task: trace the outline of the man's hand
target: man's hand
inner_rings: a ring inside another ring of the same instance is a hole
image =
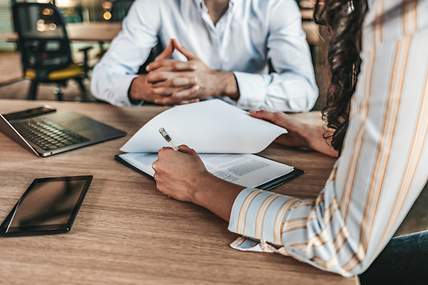
[[[137,101],[142,100],[158,104],[169,105],[181,104],[190,103],[198,100],[170,100],[169,102],[163,103],[165,96],[169,96],[173,94],[173,92],[183,91],[190,88],[194,88],[194,86],[184,86],[183,84],[181,88],[171,89],[170,93],[159,94],[159,92],[154,92],[154,86],[148,82],[147,78],[147,74],[139,76],[132,81],[129,94],[130,99]],[[155,60],[165,60],[171,56],[175,49],[174,46],[174,42],[171,40],[169,44],[165,49]]]
[[[203,99],[214,96],[228,96],[235,100],[239,100],[239,93],[237,84],[233,73],[214,70],[210,69],[204,62],[195,55],[180,45],[176,40],[172,40],[173,50],[177,50],[185,56],[188,61],[184,62],[168,59],[168,51],[172,54],[171,49],[165,51],[152,63],[148,67],[147,83],[151,85],[153,94],[163,97],[154,103],[165,105],[172,105],[195,100]]]
[[[194,100],[183,100],[180,98],[175,99],[174,101],[172,97],[168,102],[164,101],[166,95],[160,95],[154,91],[153,85],[147,82],[147,75],[140,75],[132,81],[130,92],[130,98],[135,101],[142,100],[153,103],[163,105],[172,105],[192,103],[198,101],[198,99]],[[187,89],[177,89],[177,92],[181,92]]]

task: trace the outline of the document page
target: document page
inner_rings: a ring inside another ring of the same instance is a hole
[[[294,168],[290,166],[252,154],[203,154],[201,157],[208,171],[216,176],[225,180],[244,187],[256,187],[292,172]],[[157,159],[157,154],[139,153],[127,153],[119,155],[119,156],[128,163],[152,177],[154,174],[152,167],[153,162]]]
[[[286,133],[286,130],[268,122],[253,118],[246,112],[221,100],[216,99],[202,102],[173,107],[163,112],[151,120],[140,129],[120,150],[124,152],[157,153],[160,148],[169,146],[159,133],[159,128],[164,128],[171,137],[176,145],[185,144],[194,149],[199,153],[257,153],[262,151],[275,139],[282,134]]]

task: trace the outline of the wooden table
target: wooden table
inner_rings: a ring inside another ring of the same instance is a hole
[[[244,253],[233,250],[228,245],[237,236],[227,231],[227,224],[207,211],[199,207],[169,199],[156,191],[154,181],[125,167],[112,159],[121,145],[148,120],[161,111],[159,107],[126,108],[122,109],[103,104],[58,103],[48,102],[62,111],[69,110],[79,112],[127,131],[128,137],[48,158],[38,158],[0,133],[0,221],[4,218],[34,178],[40,177],[78,175],[93,175],[94,179],[71,232],[63,235],[0,239],[0,274],[2,282],[20,284],[90,284],[241,284],[358,284],[357,278],[346,279],[336,275],[324,272],[290,258],[275,254],[253,253]],[[320,154],[286,149],[273,144],[263,154],[269,157],[295,166],[305,170],[305,175],[280,188],[281,192],[301,197],[316,196],[327,177],[334,161]],[[0,100],[0,112],[4,113],[41,105],[44,102],[34,102],[14,100]]]
[[[121,30],[121,23],[71,23],[67,25],[67,29],[69,38],[71,41],[90,42],[111,42],[114,38]],[[312,22],[304,22],[303,27],[307,35],[307,39],[309,44],[314,45],[318,45],[320,41],[319,30],[318,25]],[[8,33],[0,33],[0,41],[15,42],[18,40],[17,34],[13,32]]]
[[[109,42],[113,40],[116,35],[120,32],[121,28],[121,23],[71,23],[67,25],[67,30],[70,41],[91,42]],[[18,39],[17,33],[12,32],[8,33],[0,33],[0,41],[16,42]]]

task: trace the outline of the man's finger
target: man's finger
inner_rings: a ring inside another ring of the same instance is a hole
[[[183,101],[178,104],[182,105],[196,103],[200,101],[200,99],[192,99],[194,100],[189,100]]]
[[[161,94],[170,93],[171,90],[175,91],[175,92],[180,90],[177,89],[187,89],[192,87],[197,84],[197,82],[196,78],[192,76],[184,77],[180,77],[174,78],[172,74],[169,79],[163,81],[159,81],[155,83],[151,83],[152,88],[156,95],[157,94]],[[153,79],[150,80],[159,80],[155,78]]]
[[[146,78],[148,83],[153,84],[163,81],[164,81],[168,80],[172,78],[171,74],[168,72],[157,71],[153,72],[150,72],[147,76]]]
[[[192,60],[197,58],[197,56],[190,51],[185,48],[175,39],[172,39],[173,43],[174,49],[176,49],[185,56],[188,60]]]
[[[173,97],[181,98],[185,98],[186,100],[193,99],[197,99],[199,90],[200,89],[199,85],[196,85],[191,88],[176,92],[173,95]]]
[[[172,69],[171,68],[171,67],[175,61],[176,60],[168,59],[162,59],[154,61],[148,65],[146,70],[149,72],[152,71],[162,68]]]
[[[157,70],[168,71],[195,71],[196,67],[194,63],[190,62],[184,62],[175,60],[167,59],[163,59],[165,60],[161,60],[155,61],[148,65],[147,70],[149,72]]]
[[[156,98],[154,101],[154,103],[160,105],[171,106],[180,104],[183,100],[183,99],[170,96],[164,96],[166,97]]]
[[[197,84],[197,81],[195,77],[190,76],[188,77],[178,77],[171,80],[174,87],[184,87]]]
[[[171,96],[175,91],[176,93],[176,88],[172,87],[157,87],[159,88],[154,88],[152,89],[155,94],[163,96]]]
[[[193,101],[198,99],[199,86],[194,86],[190,88],[186,87],[187,88],[175,88],[175,92],[171,95],[167,96],[163,96],[159,95],[154,99],[154,103],[156,104],[169,106],[181,104],[185,102],[193,102]],[[181,94],[181,96],[177,96],[176,93]]]
[[[170,106],[179,105],[185,102],[191,102],[198,99],[198,94],[193,92],[189,92],[190,95],[188,96],[184,96],[180,97],[172,95],[168,96],[160,96],[154,100],[154,103],[157,104],[161,105]]]
[[[155,61],[160,60],[166,59],[172,56],[173,53],[175,48],[174,45],[174,39],[171,39],[169,42],[168,46],[163,50],[161,54],[158,55],[155,59]]]

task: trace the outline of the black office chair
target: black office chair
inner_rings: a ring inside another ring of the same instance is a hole
[[[111,11],[112,17],[111,21],[114,22],[121,22],[126,16],[130,8],[134,1],[135,0],[116,0],[112,1],[112,6]]]
[[[79,50],[83,55],[83,64],[77,64],[73,61],[71,48],[64,21],[59,11],[54,5],[47,3],[15,3],[13,6],[13,17],[14,27],[18,35],[18,48],[21,53],[21,58],[24,77],[32,81],[30,87],[28,94],[28,99],[33,100],[37,99],[37,90],[40,83],[56,84],[57,87],[55,93],[58,100],[63,101],[62,87],[66,86],[69,80],[76,81],[81,92],[81,100],[86,101],[87,97],[87,93],[83,80],[88,78],[89,65],[88,64],[88,53],[91,47],[86,47]]]

